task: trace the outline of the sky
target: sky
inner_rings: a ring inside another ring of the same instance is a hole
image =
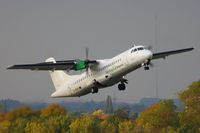
[[[11,0],[1,0],[0,3],[0,93],[0,99],[6,99],[8,98],[28,102],[38,102],[79,101],[101,101],[106,99],[107,95],[115,96],[116,100],[125,102],[134,103],[138,102],[142,97],[156,97],[156,86],[158,87],[158,94],[159,98],[177,98],[178,92],[185,90],[189,84],[200,79],[200,1],[198,0],[104,0]],[[42,62],[49,57],[53,57],[58,60],[77,59],[85,59],[85,47],[89,47],[89,59],[103,59],[110,58],[132,47],[130,41],[134,41],[138,45],[153,46],[153,52],[158,52],[192,47],[196,48],[191,52],[169,56],[164,60],[160,59],[153,62],[155,67],[149,71],[145,71],[141,68],[125,76],[130,81],[125,92],[118,91],[117,85],[100,90],[98,94],[91,94],[78,98],[64,98],[56,99],[49,97],[55,90],[48,72],[39,72],[23,70],[5,70],[8,65],[18,64],[37,63]],[[155,43],[157,37],[157,46]],[[156,85],[156,79],[158,84]]]

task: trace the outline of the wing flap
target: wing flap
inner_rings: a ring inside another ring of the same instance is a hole
[[[165,58],[165,57],[170,55],[177,54],[190,51],[194,49],[195,48],[185,48],[187,49],[182,49],[170,51],[161,52],[155,53],[153,53],[153,55],[152,59],[154,59]]]

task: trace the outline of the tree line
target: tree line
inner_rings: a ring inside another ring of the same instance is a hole
[[[38,110],[34,110],[26,106],[22,106],[16,109],[12,110],[8,112],[0,112],[0,133],[199,133],[200,131],[200,80],[192,83],[187,89],[183,91],[178,94],[179,98],[184,105],[184,109],[178,110],[174,104],[172,100],[162,100],[157,103],[147,107],[142,111],[136,115],[132,112],[128,106],[124,106],[117,109],[113,111],[109,110],[105,111],[100,109],[89,113],[83,113],[80,115],[71,115],[71,112],[62,106],[58,104],[52,104],[44,108]]]

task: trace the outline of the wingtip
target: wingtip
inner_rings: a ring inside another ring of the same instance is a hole
[[[13,65],[9,65],[9,67],[8,65],[6,69],[8,70],[13,68],[15,66]]]
[[[187,48],[193,50],[195,48],[193,47],[189,47],[191,48]]]
[[[194,47],[189,47],[191,48],[187,48],[184,50],[190,51],[194,50]]]

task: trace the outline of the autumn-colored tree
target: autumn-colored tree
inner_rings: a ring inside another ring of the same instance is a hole
[[[87,117],[87,115],[82,118],[82,120],[83,118],[81,126],[83,131],[83,133],[95,133],[93,132],[98,133],[100,132],[99,124],[99,120],[96,116],[88,115]]]
[[[40,116],[44,117],[51,116],[66,115],[67,115],[67,110],[63,107],[57,104],[52,104],[47,107],[42,109],[41,108],[41,112]]]
[[[5,119],[8,120],[13,121],[17,119],[18,118],[24,118],[28,119],[37,114],[36,113],[36,112],[30,108],[26,106],[22,106],[18,108],[7,113],[6,114]]]
[[[95,111],[91,114],[94,115],[105,114],[105,111],[100,109]]]
[[[25,118],[18,118],[10,123],[13,123],[11,124],[12,128],[11,127],[12,133],[25,133],[25,129],[26,125],[28,122],[29,121],[31,121],[29,119]]]
[[[25,128],[25,133],[42,133],[47,132],[47,128],[44,124],[44,122],[35,121],[32,121],[28,122]]]
[[[181,133],[186,133],[184,132],[191,133],[199,133],[200,131],[200,97],[200,80],[195,82],[194,82],[190,85],[189,85],[188,89],[183,91],[179,93],[179,97],[184,104],[185,105],[185,109],[179,113],[180,122],[180,126],[179,131]]]
[[[0,122],[4,121],[6,118],[6,113],[4,113],[0,112]]]
[[[108,118],[100,123],[101,131],[103,133],[118,133],[119,131],[119,124],[121,121],[121,119],[120,118],[113,115],[110,115]]]
[[[12,131],[12,123],[10,121],[6,120],[0,123],[0,133],[11,133]]]
[[[173,128],[174,127],[169,126],[165,128],[163,128],[161,133],[181,133],[177,131]]]
[[[193,82],[190,86],[189,84],[188,89],[183,91],[179,93],[179,97],[186,107],[190,108],[191,107],[198,105],[200,101],[200,80],[195,82]]]
[[[92,115],[97,116],[100,120],[104,120],[108,118],[109,116],[109,114],[106,114],[104,110],[99,109],[99,110],[94,111],[92,114]]]
[[[5,113],[0,115],[0,125],[2,126],[1,129],[0,133],[6,132],[6,131],[14,133],[24,133],[24,128],[26,127],[26,123],[32,119],[32,118],[36,116],[36,112],[29,108],[30,107],[24,106],[22,106],[18,108],[9,112]],[[3,130],[5,131],[2,131]]]
[[[73,133],[100,133],[99,123],[99,119],[96,116],[92,115],[84,115],[84,116],[77,118],[71,123],[70,128],[70,132]]]
[[[71,123],[70,117],[66,115],[65,116],[59,115],[61,116],[52,116],[47,120],[45,122],[45,126],[48,127],[48,133],[67,133],[65,132],[69,131],[69,127]]]
[[[40,119],[28,122],[25,128],[25,132],[28,133],[67,133],[65,132],[69,131],[69,126],[71,122],[70,118],[66,115],[67,116],[63,116],[59,115],[61,116],[53,116],[46,118],[45,119],[41,118]]]
[[[119,123],[119,133],[134,133],[134,122],[130,120],[126,120],[124,121]]]
[[[130,115],[131,109],[130,110],[129,106],[125,106],[127,105],[123,106],[122,106],[117,109],[114,113],[114,115],[123,119],[128,119],[129,117],[129,113]]]
[[[167,127],[170,126],[175,128],[178,124],[178,117],[176,112],[175,111],[175,107],[172,101],[170,100],[164,100],[166,101],[161,101],[154,105],[150,106],[144,110],[144,111],[139,114],[139,116],[136,121],[136,125],[142,129],[140,130],[142,130],[148,133],[160,133],[162,129]]]

